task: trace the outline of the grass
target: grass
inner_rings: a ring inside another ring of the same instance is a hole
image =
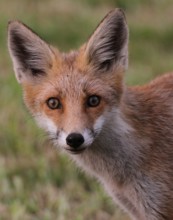
[[[0,119],[1,130],[0,138],[0,220],[16,220],[20,219],[29,220],[88,220],[125,220],[130,219],[118,209],[106,195],[102,189],[96,181],[82,173],[68,160],[65,155],[60,155],[57,151],[46,139],[43,132],[38,129],[30,116],[26,111],[22,102],[22,92],[14,77],[11,62],[7,51],[6,40],[6,34],[7,24],[9,20],[17,19],[22,21],[38,32],[44,39],[53,44],[66,51],[73,48],[77,48],[81,43],[85,42],[98,23],[107,12],[114,7],[123,7],[125,10],[130,29],[129,60],[129,68],[126,78],[127,83],[131,85],[136,84],[142,84],[148,81],[157,75],[173,70],[173,64],[172,60],[173,54],[173,32],[171,16],[172,16],[173,4],[170,0],[133,1],[121,0],[114,1],[112,0],[77,0],[73,1],[67,0],[20,0],[10,1],[0,0],[1,15],[0,20],[0,107],[1,110]]]

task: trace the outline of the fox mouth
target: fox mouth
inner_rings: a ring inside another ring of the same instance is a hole
[[[73,148],[65,148],[66,150],[72,154],[79,154],[83,153],[86,149],[86,147],[83,147],[75,149]]]

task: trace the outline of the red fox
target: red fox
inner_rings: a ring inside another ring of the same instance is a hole
[[[77,164],[99,180],[113,199],[119,203],[130,215],[133,220],[173,220],[173,74],[167,74],[156,79],[147,85],[131,87],[126,86],[123,80],[125,72],[128,66],[128,28],[124,14],[121,9],[115,9],[110,12],[101,22],[87,42],[77,51],[62,53],[48,44],[26,26],[18,21],[10,22],[8,28],[8,46],[17,79],[22,86],[26,105],[37,122],[51,137],[55,145],[63,151],[68,153]]]

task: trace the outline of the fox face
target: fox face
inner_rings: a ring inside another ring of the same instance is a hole
[[[75,149],[74,153],[80,152],[92,144],[94,140],[101,130],[104,123],[104,119],[106,116],[106,112],[109,111],[114,102],[109,98],[116,95],[113,89],[111,89],[107,85],[107,89],[104,82],[90,76],[85,77],[82,73],[73,71],[69,76],[70,69],[63,69],[64,72],[59,75],[48,80],[42,79],[44,81],[39,85],[31,85],[27,83],[24,87],[24,99],[26,103],[39,125],[47,131],[56,145],[71,151]],[[105,87],[105,91],[101,89]]]
[[[128,30],[124,15],[120,8],[110,12],[99,25],[87,42],[77,51],[73,51],[67,54],[61,53],[56,49],[49,45],[25,25],[17,21],[10,22],[8,30],[8,44],[17,80],[22,85],[24,96],[24,102],[36,120],[39,126],[46,130],[55,144],[61,148],[76,154],[80,153],[92,146],[106,126],[110,113],[115,114],[115,108],[117,110],[123,94],[123,74],[127,67],[128,63]]]

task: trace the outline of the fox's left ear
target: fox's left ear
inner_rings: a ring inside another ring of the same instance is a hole
[[[124,14],[122,10],[120,9],[116,9],[108,13],[108,14],[102,21],[97,28],[93,34],[90,38],[86,46],[86,54],[88,63],[93,66],[96,70],[107,71],[114,67],[120,67],[123,71],[127,69],[128,65],[128,29]]]
[[[46,75],[47,71],[51,68],[53,62],[54,54],[49,45],[43,40],[35,33],[29,28],[25,25],[18,21],[14,21],[9,23],[8,28],[8,46],[9,50],[13,63],[13,65],[17,80],[21,83],[24,81],[29,80],[33,81],[38,77]]]

